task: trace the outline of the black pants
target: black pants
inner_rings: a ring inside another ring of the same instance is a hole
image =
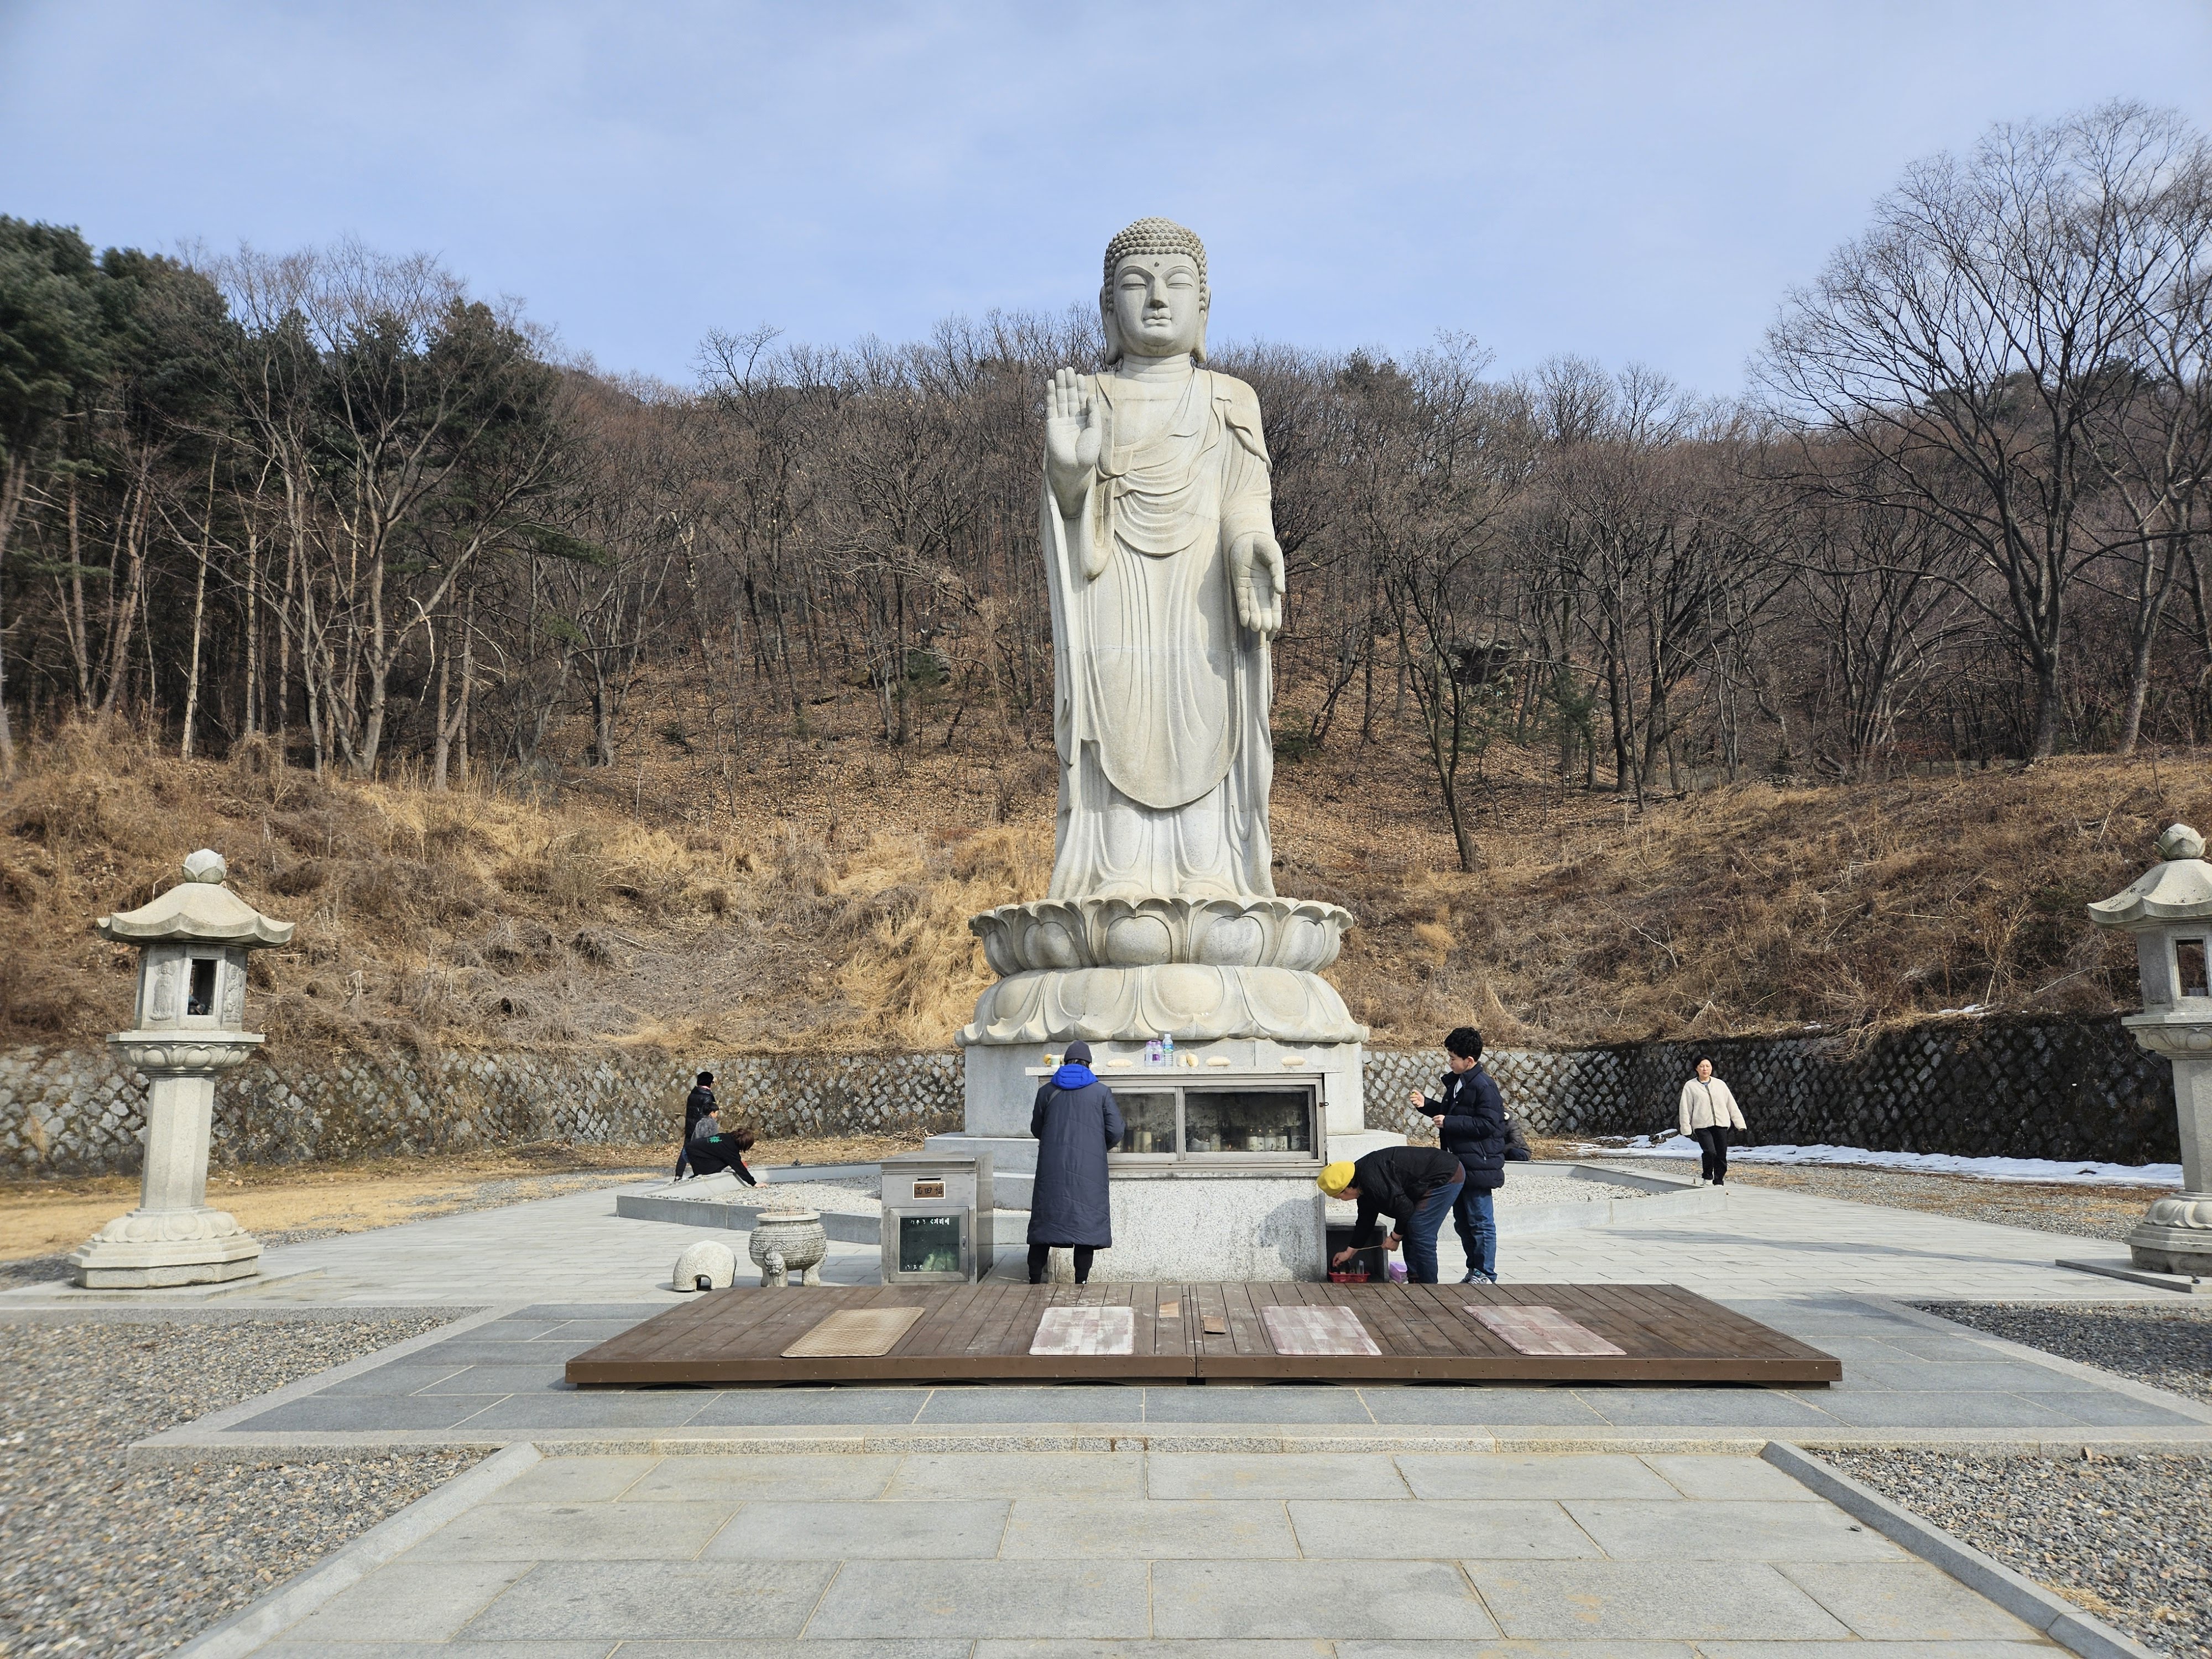
[[[1043,1281],[1051,1245],[1032,1243],[1028,1247],[1028,1267],[1029,1282],[1038,1285]],[[1094,1247],[1072,1246],[1075,1282],[1079,1285],[1085,1284],[1093,1262]]]
[[[1727,1169],[1727,1129],[1719,1126],[1710,1126],[1694,1130],[1693,1134],[1700,1148],[1702,1176],[1716,1184],[1723,1184]]]
[[[726,1146],[709,1141],[692,1144],[685,1151],[695,1176],[707,1176],[726,1170],[734,1174],[747,1186],[757,1186],[757,1182],[733,1146]]]

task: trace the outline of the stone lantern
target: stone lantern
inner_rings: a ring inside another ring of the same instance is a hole
[[[2093,922],[2134,934],[2137,945],[2143,1011],[2123,1020],[2143,1050],[2167,1057],[2172,1069],[2184,1176],[2184,1191],[2156,1200],[2127,1240],[2136,1269],[2212,1278],[2212,1172],[2205,1160],[2212,1147],[2212,865],[2204,861],[2205,842],[2192,828],[2178,823],[2165,831],[2156,844],[2163,860],[2118,895],[2087,907]]]
[[[243,1279],[258,1273],[262,1246],[229,1215],[204,1203],[216,1078],[248,1059],[265,1038],[244,1029],[248,951],[289,943],[295,925],[266,917],[223,886],[228,867],[219,854],[204,848],[184,860],[185,880],[137,910],[100,917],[97,932],[108,940],[137,945],[142,952],[133,1029],[109,1036],[110,1050],[149,1079],[141,1206],[108,1224],[70,1258],[78,1284],[93,1288],[152,1288]]]

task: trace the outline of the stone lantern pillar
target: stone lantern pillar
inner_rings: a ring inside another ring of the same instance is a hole
[[[216,1078],[247,1060],[265,1038],[243,1030],[248,951],[289,942],[295,924],[266,917],[223,886],[228,867],[220,854],[204,848],[184,860],[185,880],[137,910],[100,917],[96,926],[103,939],[137,945],[142,952],[133,1029],[109,1036],[110,1050],[149,1079],[141,1205],[108,1224],[71,1257],[77,1284],[93,1288],[149,1288],[228,1280],[258,1274],[262,1246],[228,1213],[206,1206],[205,1194]]]
[[[2087,907],[2092,922],[2136,936],[2143,1011],[2123,1020],[2143,1050],[2167,1057],[2172,1068],[2184,1175],[2184,1191],[2156,1200],[2127,1239],[2134,1267],[2152,1272],[2212,1278],[2212,1171],[2206,1160],[2212,1149],[2212,865],[2204,861],[2205,842],[2192,828],[2177,823],[2156,843],[2163,860],[2117,896]]]

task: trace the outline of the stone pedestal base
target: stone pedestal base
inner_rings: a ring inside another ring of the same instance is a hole
[[[251,1278],[258,1273],[263,1246],[224,1212],[204,1208],[191,1211],[134,1212],[112,1222],[70,1257],[76,1283],[88,1289],[163,1288]]]
[[[2212,1277],[2212,1193],[2185,1192],[2154,1201],[2142,1222],[2126,1237],[2134,1266],[2150,1271],[2201,1278]]]
[[[192,1034],[137,1030],[111,1036],[111,1050],[150,1077],[140,1207],[108,1223],[70,1258],[77,1284],[88,1288],[157,1288],[244,1279],[258,1273],[262,1244],[241,1229],[233,1216],[204,1204],[216,1077],[248,1059],[264,1039],[256,1034],[226,1031]]]
[[[1109,1181],[1114,1248],[1096,1253],[1090,1279],[1092,1283],[1221,1281],[1255,1282],[1316,1281],[1325,1277],[1324,1199],[1307,1170],[1167,1170],[1138,1172],[1116,1170]],[[1054,1251],[1049,1276],[1072,1279],[1072,1258],[1066,1251]],[[1021,1277],[1022,1258],[1009,1255],[1000,1272]]]

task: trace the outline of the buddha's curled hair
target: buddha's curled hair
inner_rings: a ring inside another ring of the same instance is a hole
[[[1197,234],[1169,219],[1156,216],[1139,219],[1117,234],[1108,245],[1103,259],[1103,281],[1110,287],[1119,262],[1128,256],[1184,253],[1195,262],[1200,281],[1201,304],[1210,301],[1206,250]]]

